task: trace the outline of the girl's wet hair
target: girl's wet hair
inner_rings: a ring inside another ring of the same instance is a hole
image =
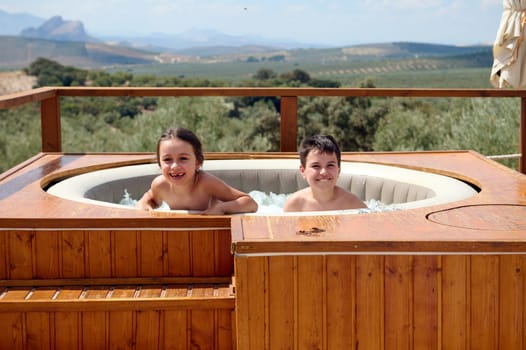
[[[301,165],[306,167],[306,159],[308,155],[311,151],[315,150],[321,153],[337,154],[336,155],[338,166],[340,166],[341,160],[341,152],[339,147],[335,139],[330,135],[317,135],[305,138],[301,143],[299,152]]]
[[[160,143],[163,141],[172,139],[176,138],[187,142],[192,145],[196,158],[199,164],[203,164],[204,160],[204,156],[201,143],[198,137],[191,131],[187,129],[180,127],[168,129],[163,133],[158,141],[157,146],[157,161],[160,166],[160,154],[159,156]]]

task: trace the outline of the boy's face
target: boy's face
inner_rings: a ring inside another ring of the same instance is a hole
[[[336,184],[340,171],[338,164],[337,158],[335,153],[322,153],[316,150],[312,150],[306,157],[305,166],[300,166],[300,172],[310,186],[322,189],[326,188],[329,189],[333,188]]]

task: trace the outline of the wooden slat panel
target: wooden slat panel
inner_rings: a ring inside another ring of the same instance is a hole
[[[499,281],[498,277],[499,269],[499,257],[491,255],[481,256],[477,255],[471,257],[471,286],[470,290],[471,294],[471,347],[475,349],[498,349],[498,344],[499,314],[498,310],[499,292]]]
[[[56,231],[39,231],[35,232],[34,243],[34,251],[35,277],[38,278],[61,278],[59,266],[59,251],[60,253],[58,234]]]
[[[195,231],[190,234],[192,263],[192,276],[213,276],[215,269],[215,262],[214,256],[215,250],[214,231]]]
[[[137,235],[137,231],[116,231],[112,232],[113,246],[112,258],[113,272],[113,276],[118,277],[134,277],[138,276],[138,269],[137,264],[138,258]]]
[[[190,237],[191,232],[187,231],[166,231],[164,233],[166,244],[166,250],[167,252],[165,256],[166,263],[165,264],[166,267],[165,276],[192,276],[191,266]]]
[[[78,286],[78,287],[73,286],[69,287],[63,287],[59,289],[59,292],[57,296],[56,295],[56,300],[78,300],[83,290],[83,287]]]
[[[0,342],[2,349],[11,350],[20,350],[24,349],[24,340],[25,336],[24,332],[25,328],[24,323],[24,317],[23,313],[1,313],[0,322],[0,329],[3,331],[0,331]]]
[[[8,257],[9,279],[28,279],[33,277],[32,245],[35,233],[32,231],[7,231],[8,253]]]
[[[192,298],[210,298],[214,296],[214,289],[213,285],[202,285],[197,288],[194,287],[196,286],[192,286],[192,289],[191,294]]]
[[[136,339],[134,331],[135,327],[134,326],[134,312],[128,311],[120,311],[116,312],[109,312],[109,345],[110,349],[134,349],[134,343]]]
[[[414,336],[413,345],[415,349],[425,349],[430,350],[439,348],[439,345],[437,332],[439,320],[439,302],[438,298],[439,294],[439,267],[439,258],[435,256],[422,255],[414,257],[414,284],[413,301],[414,305],[413,309],[414,319]]]
[[[82,324],[82,343],[83,349],[108,349],[109,341],[109,321],[108,323],[109,313],[103,312],[84,312],[81,314]]]
[[[54,314],[54,349],[77,349],[81,348],[80,317],[80,313],[76,312],[58,312]]]
[[[351,349],[355,348],[356,336],[355,329],[356,321],[355,316],[356,294],[356,260],[355,256],[346,255],[326,256],[327,262],[327,349]]]
[[[85,233],[87,250],[86,248],[86,267],[87,277],[112,277],[111,264],[111,235],[106,231],[86,231]]]
[[[385,349],[411,349],[413,335],[412,330],[413,325],[412,312],[413,292],[412,277],[412,256],[385,256],[385,263]]]
[[[363,349],[384,349],[384,282],[384,256],[372,256],[362,255],[356,257],[356,342],[356,347]]]
[[[138,245],[139,257],[138,259],[139,263],[139,270],[140,276],[155,277],[163,276],[163,259],[164,255],[163,250],[163,235],[162,231],[141,231],[138,234],[139,247]]]
[[[0,231],[0,279],[7,279],[8,277],[8,251],[7,238],[8,236],[5,231]]]
[[[53,296],[57,293],[57,288],[39,287],[40,288],[36,288],[27,296],[27,300],[32,301],[51,301]]]
[[[8,288],[0,302],[13,301],[23,301],[27,295],[28,295],[31,290],[31,288]]]
[[[26,331],[25,342],[26,342],[25,346],[29,349],[54,349],[51,336],[52,332],[51,329],[50,314],[46,312],[30,312],[25,314],[25,325]]]
[[[159,349],[160,331],[160,319],[161,311],[136,311],[136,349]]]
[[[215,312],[210,310],[192,310],[190,313],[190,327],[191,331],[190,338],[190,343],[192,347],[199,349],[212,349],[215,343],[215,327],[216,323],[215,318]]]
[[[84,231],[61,231],[61,256],[62,260],[60,264],[61,268],[61,276],[64,278],[82,278],[86,277],[86,260],[85,253],[86,249],[84,235]]]
[[[188,286],[177,286],[173,285],[175,286],[167,286],[165,293],[165,297],[186,297],[192,294],[192,290],[188,288],[190,287]]]
[[[470,282],[468,273],[469,269],[469,256],[446,255],[441,257],[442,275],[441,297],[442,311],[440,336],[443,349],[458,349],[458,350],[470,348],[469,341],[470,307],[469,284]]]
[[[216,230],[215,233],[215,250],[214,254],[215,260],[215,269],[214,276],[231,276],[233,273],[233,256],[231,252],[231,234],[230,230]]]
[[[220,349],[234,349],[235,342],[234,344],[235,335],[233,327],[233,318],[234,312],[227,310],[216,310],[216,344],[215,348],[219,350]]]
[[[110,297],[111,299],[126,298],[132,298],[135,294],[137,290],[138,289],[134,286],[118,286],[113,289]]]
[[[268,300],[269,306],[268,324],[270,336],[269,339],[269,349],[293,349],[295,345],[294,331],[295,313],[295,307],[297,292],[295,289],[295,280],[294,276],[296,269],[295,257],[290,256],[277,256],[269,259],[268,276],[269,281],[268,290]]]
[[[105,299],[108,295],[110,291],[110,287],[104,286],[89,286],[84,288],[84,290],[81,296],[81,299],[87,299],[85,300],[96,299]]]
[[[268,272],[268,262],[266,257],[236,257],[235,267],[236,269],[235,275],[236,275],[235,285],[236,291],[236,310],[237,314],[236,327],[238,333],[237,346],[238,349],[269,349],[265,343],[266,335],[266,326],[266,284],[265,280]]]
[[[524,282],[525,284],[524,272],[526,269],[526,257],[523,255],[504,255],[500,257],[500,272],[499,317],[499,348],[504,349],[524,349],[526,345],[524,341],[526,331],[525,324],[525,295]]]
[[[164,345],[163,349],[182,350],[190,349],[189,336],[188,315],[190,311],[171,311],[163,311],[163,341]]]
[[[161,297],[162,292],[162,288],[159,286],[143,286],[140,291],[139,295],[137,296],[140,298],[157,298]]]
[[[324,307],[326,300],[324,280],[325,280],[325,265],[323,256],[298,256],[297,283],[298,287],[297,304],[297,317],[296,321],[298,330],[297,337],[298,346],[301,348],[313,349],[324,348],[324,330],[326,313]]]

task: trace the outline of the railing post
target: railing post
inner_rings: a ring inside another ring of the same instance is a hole
[[[526,174],[526,117],[526,97],[521,97],[520,127],[519,142],[519,151],[520,155],[519,160],[519,170],[522,174]]]
[[[61,152],[61,130],[60,107],[60,97],[56,95],[41,101],[41,126],[42,148],[42,152]]]
[[[298,96],[281,96],[280,103],[280,113],[281,117],[280,124],[280,152],[296,152],[297,148],[297,118]]]

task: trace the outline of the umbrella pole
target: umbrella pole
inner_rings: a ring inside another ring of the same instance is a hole
[[[519,150],[520,154],[519,163],[519,170],[522,174],[526,174],[526,159],[525,161],[526,153],[526,97],[521,97],[521,114],[520,123],[519,146]]]

